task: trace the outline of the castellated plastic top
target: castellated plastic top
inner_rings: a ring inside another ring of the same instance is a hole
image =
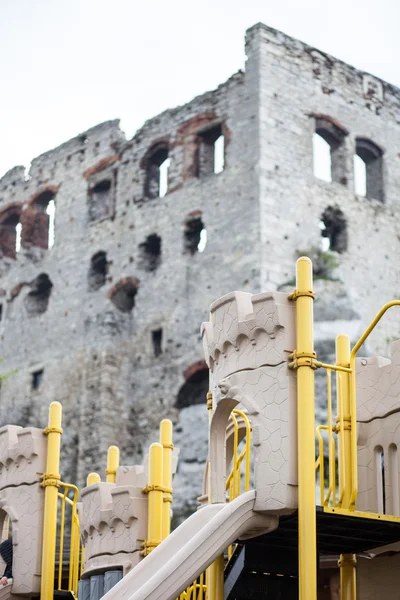
[[[264,366],[277,366],[288,359],[288,354],[294,350],[295,344],[294,309],[293,303],[288,300],[287,294],[279,292],[267,292],[255,295],[249,293],[236,291],[226,295],[212,304],[210,308],[211,321],[202,325],[201,332],[203,337],[204,351],[207,364],[217,380],[228,376],[235,372],[250,369],[254,369]]]

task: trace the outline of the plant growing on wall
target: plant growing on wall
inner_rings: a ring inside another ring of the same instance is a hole
[[[297,258],[302,256],[306,256],[310,258],[313,264],[313,273],[315,279],[319,279],[334,280],[333,271],[339,266],[339,262],[336,256],[336,254],[328,250],[324,251],[319,247],[315,246],[311,246],[307,249],[296,251]]]

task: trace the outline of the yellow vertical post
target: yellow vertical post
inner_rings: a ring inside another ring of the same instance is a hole
[[[338,412],[337,421],[337,428],[339,439],[340,490],[341,504],[343,508],[349,508],[352,494],[352,454],[351,431],[350,374],[349,373],[337,371],[337,408]],[[353,554],[342,554],[338,563],[340,571],[341,600],[356,600],[356,556]],[[347,335],[338,335],[336,339],[336,365],[348,368],[350,367],[350,341]]]
[[[163,496],[162,536],[164,540],[170,533],[171,519],[172,487],[172,453],[173,449],[172,432],[172,422],[167,419],[161,420],[160,429],[160,442],[163,448],[163,485],[164,489]]]
[[[87,477],[87,480],[86,485],[88,486],[101,482],[101,478],[99,474],[95,472],[91,472]]]
[[[296,346],[295,365],[297,369],[298,473],[298,502],[299,588],[299,600],[317,600],[317,583],[316,522],[315,497],[316,492],[315,475],[315,417],[314,394],[314,363],[315,357],[313,335],[313,297],[312,264],[309,258],[302,257],[297,260],[296,271],[296,289],[291,298],[296,300]]]
[[[159,443],[154,443],[150,446],[149,455],[149,464],[148,468],[149,472],[148,481],[148,485],[146,489],[148,493],[148,538],[145,543],[145,554],[150,553],[162,540],[163,495],[163,446]]]
[[[120,452],[118,446],[113,445],[108,448],[107,460],[106,477],[106,481],[109,483],[116,483],[116,475],[119,464],[120,456]]]
[[[43,531],[42,561],[41,572],[41,592],[40,596],[41,600],[53,600],[54,590],[56,545],[57,523],[58,493],[60,478],[59,472],[60,458],[60,447],[62,430],[61,428],[62,408],[60,402],[52,402],[49,409],[49,418],[48,427],[44,430],[44,434],[48,436],[47,443],[47,450],[46,471],[43,477],[43,485],[45,488],[45,497]]]

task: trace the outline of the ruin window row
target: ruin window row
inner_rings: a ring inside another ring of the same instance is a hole
[[[348,153],[345,142],[348,132],[332,119],[318,116],[315,120],[315,131],[313,141],[314,175],[321,180],[347,185],[348,178],[347,173]],[[364,197],[384,202],[383,166],[383,150],[371,140],[359,136],[355,140],[355,149],[353,157],[354,182],[356,194]]]
[[[12,205],[4,210],[0,216],[0,256],[15,259],[17,255],[23,247],[35,246],[44,249],[49,249],[53,246],[55,237],[55,214],[56,210],[55,199],[55,191],[47,190],[40,194],[22,211],[21,205]]]

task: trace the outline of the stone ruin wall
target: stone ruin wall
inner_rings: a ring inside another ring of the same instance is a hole
[[[396,192],[400,175],[399,90],[263,25],[259,24],[247,31],[247,67],[216,89],[146,122],[130,141],[126,140],[116,120],[103,123],[33,160],[28,176],[23,167],[15,167],[0,180],[0,283],[2,372],[12,372],[0,391],[0,424],[45,426],[49,402],[57,398],[64,409],[63,476],[81,484],[90,470],[105,470],[105,451],[110,444],[120,445],[122,464],[139,462],[162,417],[174,419],[176,443],[181,447],[181,459],[176,481],[176,513],[182,515],[200,490],[202,466],[207,450],[207,410],[201,400],[207,384],[199,328],[212,301],[234,289],[256,293],[269,289],[291,289],[296,252],[320,245],[321,233],[319,222],[326,208],[334,207],[328,233],[335,231],[337,214],[346,227],[335,255],[339,266],[315,282],[319,297],[315,305],[317,350],[320,357],[332,361],[334,335],[342,330],[355,339],[383,302],[399,294],[399,263],[393,258],[399,242]],[[354,193],[352,159],[357,136],[367,138],[382,148],[382,199],[361,198]],[[332,184],[320,181],[313,176],[312,137],[316,127],[337,145]],[[210,166],[210,146],[219,132],[225,139],[225,169],[216,175]],[[154,174],[167,154],[170,160],[167,195],[158,198]],[[399,323],[392,320],[373,339],[370,350],[384,352]],[[48,218],[43,208],[50,197],[56,202],[54,247],[46,249]],[[207,228],[208,242],[203,254],[192,245],[201,226]],[[22,248],[14,257],[12,234],[18,220],[22,225]]]

